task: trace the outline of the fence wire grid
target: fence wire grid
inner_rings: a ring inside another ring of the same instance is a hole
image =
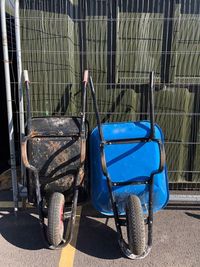
[[[155,71],[155,118],[165,134],[165,144],[170,183],[172,189],[200,189],[200,63],[200,0],[194,0],[95,0],[42,0],[20,0],[20,24],[22,51],[22,61],[23,69],[28,69],[31,83],[31,100],[32,112],[34,116],[78,115],[81,107],[81,82],[84,69],[89,69],[95,85],[102,122],[113,121],[144,120],[148,118],[148,99],[147,95],[149,71]],[[7,19],[9,42],[9,51],[12,59],[16,57],[16,53],[13,16],[9,15]],[[87,104],[87,117],[91,130],[96,124],[91,97],[89,94]],[[13,71],[13,92],[17,91],[17,79]],[[14,102],[17,97],[13,96]]]

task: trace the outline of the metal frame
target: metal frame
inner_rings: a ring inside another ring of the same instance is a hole
[[[47,246],[52,249],[61,248],[65,246],[72,240],[76,214],[78,198],[79,188],[83,180],[84,176],[84,166],[86,155],[86,128],[85,126],[86,122],[85,118],[86,102],[86,88],[88,80],[88,71],[85,71],[84,75],[82,95],[82,111],[80,115],[81,120],[81,124],[79,136],[81,140],[80,165],[76,172],[73,184],[73,196],[71,208],[71,211],[64,213],[64,221],[69,217],[69,224],[68,222],[69,231],[65,231],[63,237],[62,243],[56,247],[52,246],[48,241],[46,231],[44,225],[45,214],[43,208],[43,197],[41,193],[41,187],[39,179],[39,173],[37,168],[29,163],[27,152],[27,144],[29,140],[35,136],[30,132],[31,122],[31,114],[29,86],[28,72],[25,70],[25,79],[27,99],[27,124],[28,130],[27,128],[28,135],[24,139],[22,143],[22,157],[24,166],[32,172],[33,172],[35,180],[35,186],[37,205],[39,217],[40,224],[44,235]],[[64,137],[66,136],[61,136]]]
[[[155,134],[154,109],[154,99],[153,95],[154,85],[154,74],[152,71],[150,74],[149,96],[150,126],[151,128],[149,137],[145,138],[131,138],[127,139],[107,140],[104,139],[98,107],[93,82],[91,76],[89,79],[90,86],[92,94],[97,121],[97,125],[100,139],[100,144],[101,162],[103,173],[107,179],[107,183],[111,201],[113,211],[114,215],[115,223],[118,235],[118,241],[122,251],[128,258],[133,259],[140,259],[146,257],[150,251],[152,246],[153,217],[153,193],[154,175],[162,172],[164,168],[165,161],[165,157],[164,146],[161,140],[155,138]],[[136,142],[155,142],[158,144],[160,152],[160,165],[158,170],[151,173],[151,175],[147,181],[118,182],[113,183],[110,176],[108,172],[105,155],[104,149],[106,145],[117,144],[132,143]],[[138,185],[141,184],[149,184],[149,202],[148,219],[145,221],[148,225],[148,240],[146,248],[142,255],[135,255],[130,251],[128,246],[123,238],[121,227],[125,223],[120,220],[120,216],[118,212],[117,203],[115,197],[113,193],[112,187],[117,186],[134,185]]]
[[[23,97],[22,78],[22,69],[21,50],[21,45],[20,30],[20,26],[19,7],[19,0],[15,0],[15,32],[16,46],[17,66],[18,87],[18,91],[19,109],[19,119],[20,131],[19,135],[20,139],[20,145],[21,145],[24,134],[25,135],[24,116],[24,101]],[[22,156],[21,159],[21,181],[23,184],[23,186],[25,186],[26,174],[24,166],[23,167]]]
[[[0,6],[1,8],[1,20],[2,40],[3,52],[4,60],[5,80],[6,93],[7,103],[8,128],[9,136],[9,140],[10,156],[11,164],[12,184],[13,195],[14,207],[14,211],[17,212],[18,210],[18,186],[17,182],[16,163],[15,152],[14,131],[13,117],[12,104],[11,85],[9,64],[10,64],[8,52],[7,28],[6,23],[6,15],[5,4],[5,0],[1,0]]]

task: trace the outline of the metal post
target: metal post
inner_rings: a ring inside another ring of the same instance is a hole
[[[15,0],[15,28],[16,48],[17,64],[18,84],[18,91],[19,107],[20,133],[20,146],[22,142],[22,138],[23,138],[25,134],[24,117],[24,110],[23,97],[22,78],[22,68],[21,53],[20,28],[19,9],[19,0]],[[24,166],[21,157],[21,181],[23,181],[23,185],[25,185],[25,174],[26,174]]]
[[[5,4],[5,0],[0,0],[1,6],[1,18],[2,38],[3,53],[4,59],[5,80],[7,104],[8,127],[9,133],[9,135],[10,157],[11,163],[12,185],[13,191],[14,211],[16,212],[18,209],[18,187],[17,183],[16,164],[15,153],[14,132],[13,118],[12,105],[12,99],[11,92],[10,77],[9,64],[8,47],[7,36],[6,17]]]

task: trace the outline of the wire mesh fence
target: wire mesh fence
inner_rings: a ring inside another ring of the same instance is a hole
[[[102,122],[115,121],[140,120],[148,119],[148,101],[147,96],[149,71],[155,71],[155,111],[156,121],[161,127],[165,133],[167,162],[171,189],[200,189],[200,127],[199,123],[200,111],[200,1],[196,0],[95,0],[42,0],[20,0],[20,23],[22,51],[22,64],[24,69],[28,69],[31,83],[31,98],[32,112],[34,116],[75,115],[80,113],[81,93],[81,79],[84,69],[88,68],[94,80]],[[89,94],[87,104],[87,116],[91,130],[95,125],[95,117],[91,98]],[[10,54],[15,56],[16,50],[14,45],[10,45]],[[13,27],[10,26],[9,36],[13,41]],[[8,17],[8,25],[13,23],[12,17]],[[16,77],[12,83],[17,86]]]

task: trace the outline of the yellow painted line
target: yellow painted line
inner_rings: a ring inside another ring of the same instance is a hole
[[[81,216],[81,212],[82,208],[80,207],[78,207],[77,210],[76,222],[75,223],[73,239],[71,243],[66,246],[66,247],[62,249],[59,263],[59,267],[73,267],[74,259],[76,248],[76,244],[78,235],[80,220]]]
[[[0,208],[14,208],[14,203],[11,201],[0,201]],[[31,204],[26,203],[26,208],[32,208],[35,206],[29,205]],[[22,209],[22,202],[20,202],[18,204],[20,209],[21,207]]]

